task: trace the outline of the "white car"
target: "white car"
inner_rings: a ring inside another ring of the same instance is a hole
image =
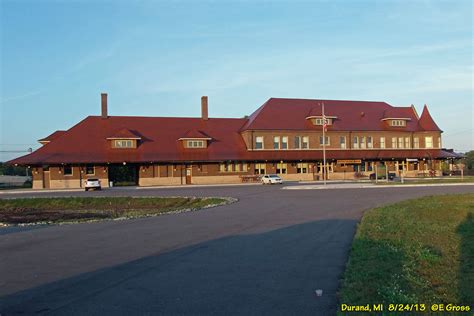
[[[86,180],[85,181],[85,186],[84,184],[85,190],[86,191],[90,190],[88,189],[101,190],[101,183],[99,179],[95,178],[90,178]]]
[[[281,178],[277,175],[264,175],[261,179],[262,183],[265,184],[282,184],[283,182]]]

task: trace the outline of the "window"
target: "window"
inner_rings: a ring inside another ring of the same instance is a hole
[[[397,138],[396,137],[392,137],[392,148],[397,148]]]
[[[88,165],[86,165],[86,175],[95,175],[95,170],[94,166]]]
[[[266,165],[263,163],[256,163],[255,166],[255,174],[265,174],[266,172]]]
[[[242,172],[247,172],[248,168],[247,163],[242,163]]]
[[[273,148],[276,149],[280,149],[280,138],[279,136],[275,136],[273,142]]]
[[[277,167],[276,172],[278,174],[286,174],[287,172],[287,164],[285,163],[277,163]]]
[[[425,148],[433,148],[433,138],[432,136],[429,136],[425,137]]]
[[[411,146],[410,137],[405,137],[405,148],[409,148],[407,149],[411,148]]]
[[[303,138],[302,136],[302,148],[304,149],[308,149],[309,147],[309,138],[308,136],[304,136]]]
[[[263,136],[257,136],[255,139],[255,149],[263,149],[264,147],[264,140]]]
[[[346,147],[346,137],[344,136],[340,136],[340,148],[345,149]]]
[[[288,149],[288,138],[287,136],[283,136],[281,139],[281,149]]]
[[[403,137],[399,137],[398,140],[398,148],[404,148],[404,139]]]
[[[328,145],[330,145],[330,138],[327,136],[325,136],[325,143],[326,147]],[[320,145],[322,146],[324,145],[323,140],[323,136],[320,136]]]
[[[294,143],[294,148],[297,149],[301,149],[301,136],[295,136]]]
[[[442,148],[441,137],[438,137],[438,148]]]
[[[380,148],[386,148],[385,141],[385,137],[380,137]]]
[[[232,165],[228,163],[224,163],[220,164],[220,172],[232,172]]]
[[[308,173],[309,168],[308,167],[308,163],[298,163],[297,166],[297,173],[302,174]]]
[[[316,118],[312,120],[312,121],[314,125],[321,125],[321,127],[324,123],[324,121],[322,117],[320,118]],[[326,116],[326,121],[327,125],[332,125],[332,119],[327,117]]]
[[[71,166],[67,165],[65,165],[63,169],[64,175],[67,176],[71,176],[73,175],[73,171]]]
[[[390,123],[391,126],[398,127],[402,127],[406,126],[406,121],[404,120],[391,120]]]
[[[413,140],[413,148],[418,149],[419,147],[419,138],[417,137],[416,136]]]
[[[234,168],[235,172],[240,172],[241,170],[241,164],[239,163],[235,164],[234,163]]]
[[[187,147],[190,148],[203,148],[205,147],[204,142],[203,140],[188,140],[187,143]]]
[[[366,147],[366,138],[365,136],[361,136],[360,139],[360,147],[361,149],[365,149]]]
[[[131,140],[114,140],[114,147],[117,148],[133,148],[133,141]]]
[[[355,136],[353,140],[353,148],[358,149],[359,147],[359,140],[358,136]]]

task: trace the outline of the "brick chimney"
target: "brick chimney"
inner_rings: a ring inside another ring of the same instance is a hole
[[[108,118],[108,114],[107,97],[107,93],[101,93],[101,115],[102,119],[104,119]]]
[[[208,120],[208,97],[206,96],[202,96],[201,99],[201,116],[202,120]]]

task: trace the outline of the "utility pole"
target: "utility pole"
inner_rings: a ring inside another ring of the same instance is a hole
[[[326,144],[325,131],[327,127],[327,123],[325,115],[324,106],[324,102],[322,102],[322,109],[323,127],[323,173],[324,185],[326,185],[326,178],[327,174],[326,163]]]

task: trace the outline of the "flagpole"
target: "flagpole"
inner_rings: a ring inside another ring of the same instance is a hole
[[[322,109],[323,127],[323,173],[324,185],[326,185],[326,175],[327,171],[326,166],[326,147],[325,130],[327,125],[326,120],[324,109],[324,102],[322,102]]]

